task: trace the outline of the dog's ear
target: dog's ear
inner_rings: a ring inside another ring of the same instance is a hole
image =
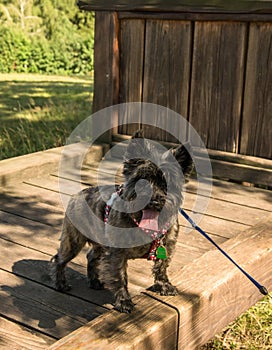
[[[193,161],[191,155],[193,154],[192,149],[190,143],[186,143],[182,145],[181,145],[174,149],[172,149],[172,153],[174,157],[175,157],[181,168],[185,179],[189,177],[193,169]]]
[[[137,138],[144,138],[144,134],[143,129],[140,129],[136,131],[132,137],[132,139]]]
[[[138,130],[132,137],[129,143],[124,157],[125,161],[128,159],[140,159],[138,158],[144,159],[148,158],[150,154],[150,145],[146,141],[143,136],[143,130]]]
[[[133,136],[128,144],[126,152],[124,156],[124,162],[123,173],[126,177],[130,176],[130,175],[139,165],[144,163],[146,159],[150,158],[150,148],[149,148],[147,143],[143,137],[143,133],[142,130],[138,130]]]

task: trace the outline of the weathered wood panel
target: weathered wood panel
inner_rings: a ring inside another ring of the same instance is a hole
[[[234,23],[220,22],[195,22],[194,46],[192,76],[190,121],[208,148],[233,152],[238,152],[238,147],[239,129],[241,113],[244,73],[245,51],[247,27],[245,23],[233,22]]]
[[[18,325],[10,321],[0,317],[0,349],[5,349],[20,350],[24,349],[31,350],[35,350],[48,349],[49,345],[55,342],[55,339],[46,336],[38,333],[38,331],[34,332],[24,327]]]
[[[120,55],[120,90],[119,101],[120,103],[127,102],[142,102],[142,90],[143,68],[144,56],[145,34],[145,20],[124,20],[120,22],[120,48],[121,46]],[[131,123],[130,113],[133,113],[133,109],[128,108],[123,115],[119,115],[119,123],[124,125],[119,127],[119,132],[121,133],[132,135],[140,126],[141,116],[138,114],[138,122],[132,126]],[[133,115],[133,120],[137,120],[137,116]]]
[[[163,297],[148,291],[136,298],[136,309],[132,315],[126,316],[110,312],[93,321],[51,346],[50,349],[73,349],[78,347],[94,349],[108,347],[119,349],[148,349],[152,348],[163,349],[195,349],[206,342],[215,334],[241,313],[260,299],[261,295],[252,284],[248,282],[238,269],[228,263],[225,258],[217,251],[211,251],[192,263],[176,271],[175,283],[179,286],[179,294],[175,296]],[[224,244],[224,248],[238,261],[247,256],[244,267],[263,283],[268,289],[272,287],[270,268],[272,261],[272,250],[267,248],[271,246],[271,232],[272,216],[265,221],[242,233]],[[176,312],[180,313],[178,328],[178,345],[174,340],[174,329],[177,325],[175,321]]]
[[[156,301],[148,296],[141,295],[134,298],[133,300],[136,304],[135,309],[131,315],[126,315],[110,311],[102,319],[101,317],[72,333],[54,344],[50,348],[51,350],[64,349],[68,350],[81,349],[125,349],[156,349],[160,350],[177,348],[177,337],[178,315],[175,309]]]
[[[255,286],[248,281],[245,276],[222,255],[217,251],[210,251],[192,264],[184,268],[175,281],[179,287],[181,292],[178,298],[169,297],[167,303],[176,307],[182,311],[182,315],[179,332],[179,349],[192,350],[205,343],[215,334],[255,303],[262,298],[262,294],[259,293]],[[262,284],[270,291],[272,285],[271,269],[272,259],[272,239],[271,232],[272,216],[270,215],[267,220],[245,231],[223,244],[222,247],[227,252]]]
[[[223,12],[250,13],[254,12],[261,13],[272,13],[272,1],[270,0],[261,1],[243,0],[220,0],[214,1],[210,0],[206,1],[200,0],[191,0],[188,2],[176,0],[156,0],[158,1],[150,0],[118,1],[111,0],[79,0],[78,3],[79,7],[84,10],[92,10],[133,11],[162,11],[166,12],[171,11],[176,12],[180,11],[191,12],[217,12],[221,13]]]
[[[72,331],[82,326],[87,322],[97,317],[103,313],[105,309],[79,299],[77,301],[72,297],[62,293],[57,293],[51,289],[40,285],[27,279],[21,278],[0,269],[1,288],[0,301],[0,312],[2,316],[15,320],[20,323],[26,324],[38,330],[58,339],[68,334]]]
[[[195,21],[229,21],[231,22],[235,21],[254,22],[268,22],[272,20],[272,13],[254,13],[224,12],[201,12],[201,10],[198,12],[176,12],[142,11],[126,11],[118,12],[119,19],[155,19]]]
[[[188,104],[190,77],[191,57],[191,22],[156,20],[148,20],[146,24],[146,34],[143,89],[143,102],[147,102],[157,104],[171,109],[180,114],[187,119],[188,111]],[[181,130],[181,124],[177,122],[172,120],[158,109],[157,115],[154,115],[153,126],[159,126],[162,130],[150,126],[145,128],[145,136],[159,140],[175,141],[176,139],[164,131],[168,122],[177,130],[180,130],[180,139],[185,138],[186,130]],[[173,123],[177,123],[177,125],[172,125]]]
[[[119,83],[119,45],[118,41],[119,25],[117,14],[114,12],[98,12],[96,14],[94,63],[95,68],[94,71],[94,89],[93,112],[95,112],[118,103]],[[106,130],[110,128],[111,124],[110,119],[106,126],[100,125],[101,120],[98,120],[92,125],[93,129],[93,135],[100,135],[100,130]],[[111,133],[110,130],[103,135],[98,139],[102,142],[109,142]]]
[[[176,349],[178,336],[181,343],[180,347],[197,345],[213,334],[232,317],[240,312],[259,297],[257,291],[247,283],[239,271],[231,268],[225,260],[220,260],[217,252],[208,252],[211,244],[195,231],[188,234],[181,229],[176,251],[168,275],[179,286],[180,294],[175,297],[162,297],[146,291],[132,300],[137,303],[134,315],[121,315],[116,312],[108,312],[109,304],[112,300],[107,291],[90,291],[86,284],[86,259],[83,252],[68,266],[67,273],[73,289],[66,294],[54,292],[47,271],[48,261],[57,248],[62,212],[58,195],[58,177],[46,175],[35,180],[27,179],[28,184],[19,184],[7,187],[3,191],[1,205],[6,211],[0,211],[0,245],[5,259],[0,259],[1,299],[0,310],[4,318],[21,324],[36,332],[37,337],[41,332],[49,335],[49,341],[44,337],[35,344],[35,339],[31,335],[28,343],[28,334],[15,327],[2,328],[0,317],[0,335],[8,348],[17,348],[17,339],[22,339],[22,347],[43,347],[43,339],[50,345],[52,337],[58,338],[92,319],[93,328],[88,326],[78,330],[80,346],[103,348],[105,344],[112,348],[157,349]],[[204,229],[213,234],[213,238],[220,244],[230,237],[235,237],[240,229],[261,220],[271,212],[271,193],[267,191],[244,187],[216,180],[207,214],[201,223]],[[271,261],[271,220],[260,225],[257,232],[248,229],[243,235],[229,240],[225,248],[238,262],[244,262],[244,267],[269,288],[271,279],[270,269]],[[129,288],[133,296],[152,284],[152,277],[150,271],[152,264],[144,260],[136,260],[129,263]],[[194,194],[186,193],[185,206],[191,209],[196,194],[196,185],[193,181],[189,190]],[[77,179],[71,173],[66,180],[69,191]],[[60,346],[68,339],[63,339],[53,346]],[[109,163],[104,171],[107,175],[111,167]],[[73,343],[68,346],[76,347],[69,333],[68,338]],[[225,287],[226,280],[230,283],[231,289]],[[90,172],[97,171],[93,163]],[[185,226],[184,222],[181,217],[180,225]],[[9,330],[19,333],[12,335]],[[95,178],[93,173],[88,179]],[[104,307],[95,306],[94,303]]]
[[[243,119],[241,137],[241,153],[246,154],[255,155],[261,157],[272,158],[272,70],[272,23],[252,23],[250,27],[249,37],[248,56],[245,87],[245,95],[244,102]]]
[[[234,180],[241,183],[245,182],[257,185],[262,185],[271,187],[272,181],[272,160],[255,157],[236,154],[230,152],[218,151],[208,149],[211,164],[214,177],[220,178],[226,180]],[[121,142],[128,140],[129,136],[117,134],[113,134],[113,139],[112,146],[114,146],[111,150],[111,155],[116,158],[121,158],[125,151],[125,145]],[[199,149],[195,148],[194,153],[197,160],[200,164],[204,161],[203,154]],[[164,147],[168,148],[177,146],[177,143],[161,141],[161,143]],[[199,167],[203,169],[206,167]],[[202,175],[208,175],[203,173]]]

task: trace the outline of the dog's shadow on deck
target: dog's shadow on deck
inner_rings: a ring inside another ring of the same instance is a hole
[[[107,311],[113,301],[113,297],[109,291],[105,290],[96,291],[89,288],[87,284],[86,274],[83,274],[80,270],[85,270],[81,265],[71,264],[72,267],[66,267],[67,278],[72,287],[69,292],[63,293],[55,291],[49,274],[49,262],[44,260],[23,259],[14,263],[12,268],[13,276],[12,278],[7,277],[1,288],[0,302],[4,313],[10,314],[10,311],[18,321],[47,333],[48,332],[57,338],[61,337],[69,333],[73,330],[83,325]]]
[[[98,291],[88,288],[85,270],[82,266],[70,263],[66,270],[67,279],[72,287],[70,291],[66,293],[57,292],[53,288],[52,282],[49,273],[49,261],[43,260],[23,259],[14,263],[12,269],[13,275],[12,282],[9,282],[8,275],[4,285],[1,286],[0,301],[4,313],[12,313],[17,321],[58,339],[66,335],[106,312],[112,308],[113,298],[112,294],[106,290],[100,290]],[[137,332],[145,332],[146,330],[141,321],[144,317],[149,322],[154,321],[154,317],[153,312],[149,315],[136,305],[135,311],[130,315],[116,313],[112,322],[105,323],[102,329],[98,330],[101,338],[106,338],[116,335],[127,336],[126,332],[126,328],[122,327],[121,321],[128,322],[132,317],[135,322],[134,326]],[[192,309],[191,319],[187,321],[193,322],[197,334],[197,317],[199,305],[194,303],[192,299],[199,296],[189,294],[179,293],[179,298],[185,299],[186,303],[196,304]],[[163,315],[158,315],[155,311],[156,317],[156,322],[163,323]],[[182,316],[177,314],[178,318],[177,328],[181,327]],[[146,341],[150,348],[154,345],[149,337]],[[153,299],[149,292],[143,293],[148,298]],[[162,327],[162,332],[166,332],[167,328]],[[116,322],[117,318],[121,323]],[[178,343],[178,337],[175,342]]]

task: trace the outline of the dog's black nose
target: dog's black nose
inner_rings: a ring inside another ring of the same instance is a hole
[[[149,207],[157,210],[161,210],[163,207],[165,203],[165,200],[161,199],[162,200],[158,200],[154,199],[156,200],[151,200],[149,204]]]

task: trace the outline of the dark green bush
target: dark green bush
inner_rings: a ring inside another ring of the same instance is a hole
[[[4,73],[15,72],[54,74],[88,74],[93,68],[93,41],[91,33],[88,38],[77,33],[70,33],[70,35],[62,36],[57,33],[55,37],[49,40],[42,36],[30,36],[21,31],[17,28],[4,26],[0,26],[0,72]]]

